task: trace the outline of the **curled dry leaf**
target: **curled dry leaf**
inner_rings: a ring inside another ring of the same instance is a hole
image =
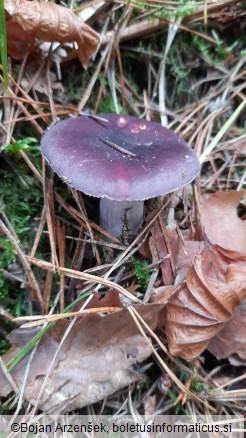
[[[99,39],[98,35],[94,30],[84,23],[70,10],[66,8],[50,2],[44,2],[21,0],[5,0],[5,9],[7,13],[7,25],[8,47],[9,55],[21,60],[27,52],[33,52],[35,48],[36,38],[46,41],[55,42],[64,42],[77,43],[78,47],[77,51],[77,55],[83,66],[86,66],[94,53],[98,44]]]
[[[224,327],[219,334],[212,339],[208,345],[208,349],[217,359],[221,359],[228,358],[231,364],[235,366],[246,365],[246,301],[244,300],[241,304],[234,309],[233,314],[231,319]]]
[[[38,407],[46,413],[64,413],[93,403],[106,397],[123,387],[136,381],[141,380],[142,376],[134,370],[133,366],[147,358],[152,352],[150,345],[140,333],[126,308],[119,312],[102,317],[98,314],[86,316],[76,322],[60,349],[41,396]],[[39,345],[32,361],[24,391],[25,398],[34,405],[37,399],[49,367],[59,345],[61,339],[68,325],[67,321],[59,321],[45,334]],[[17,329],[12,332],[10,338],[12,346],[8,353],[3,358],[5,364],[12,357],[37,333],[37,329]],[[136,306],[137,310],[151,328],[155,329],[162,306],[153,304],[146,306]],[[16,365],[11,374],[17,385],[21,385],[29,358],[29,354]],[[7,395],[12,389],[0,369],[0,395]]]
[[[237,207],[246,191],[238,191],[236,192],[216,192],[207,199],[201,209],[201,215],[202,221],[206,235],[212,244],[217,244],[224,248],[240,252],[246,252],[246,223],[237,216]]]
[[[200,255],[195,257],[194,263],[187,273],[185,283],[177,288],[175,296],[170,299],[167,308],[166,331],[169,347],[172,354],[181,356],[189,360],[198,356],[207,346],[212,338],[217,335],[231,318],[233,309],[241,303],[246,294],[246,282],[245,278],[246,270],[246,255],[223,249],[217,246],[210,245],[202,251]]]
[[[26,54],[35,52],[35,38],[30,38],[27,32],[24,31],[21,25],[17,23],[12,21],[11,19],[7,17],[7,42],[8,54],[14,59],[19,60],[23,59]]]

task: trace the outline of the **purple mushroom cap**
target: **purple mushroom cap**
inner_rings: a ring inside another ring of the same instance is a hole
[[[89,195],[97,197],[105,197],[116,201],[129,200],[143,200],[173,192],[185,186],[195,178],[200,170],[200,161],[188,144],[171,131],[154,122],[146,121],[130,116],[111,114],[102,114],[100,119],[83,116],[64,120],[51,127],[45,134],[41,142],[42,153],[52,168],[62,179],[73,187]],[[115,149],[112,144],[122,148],[123,152]],[[123,151],[129,151],[131,155]]]

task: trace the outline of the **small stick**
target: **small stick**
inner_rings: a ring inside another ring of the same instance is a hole
[[[110,146],[123,154],[125,154],[132,157],[136,158],[137,157],[136,154],[135,154],[130,151],[129,151],[106,139],[101,138],[100,140],[102,141],[106,144]]]
[[[92,114],[85,112],[81,111],[79,114],[83,116],[89,117],[94,119],[100,121],[107,123],[109,123],[109,121],[105,118]]]

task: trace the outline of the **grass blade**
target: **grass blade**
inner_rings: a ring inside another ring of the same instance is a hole
[[[241,102],[241,103],[235,110],[228,120],[226,122],[221,128],[211,142],[204,151],[200,157],[200,162],[203,163],[207,157],[213,150],[217,145],[218,143],[222,138],[235,122],[237,118],[240,114],[244,108],[246,104],[246,100],[245,100]]]
[[[11,358],[7,364],[8,370],[10,373],[14,367],[29,353],[36,344],[44,335],[55,323],[56,322],[52,322],[50,323],[49,323],[38,332],[24,347],[20,349],[16,355]],[[67,313],[74,305],[78,303],[83,299],[87,298],[91,293],[92,292],[87,292],[78,297],[69,305],[64,309],[64,313]]]
[[[0,0],[0,47],[1,61],[3,70],[4,88],[4,92],[6,95],[8,88],[8,75],[7,54],[7,41],[6,28],[5,13],[4,4],[4,0]]]

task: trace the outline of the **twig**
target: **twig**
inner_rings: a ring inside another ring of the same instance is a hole
[[[104,285],[111,288],[116,290],[120,293],[124,295],[132,301],[138,303],[142,302],[141,301],[125,289],[119,285],[113,282],[102,277],[97,276],[83,272],[78,271],[66,268],[60,267],[60,272],[63,272],[65,276],[82,280],[85,280],[91,283]],[[33,264],[43,269],[48,270],[52,270],[53,268],[52,263],[37,259],[26,256],[29,261]]]
[[[107,145],[122,153],[123,154],[128,155],[135,158],[137,157],[136,154],[132,153],[132,152],[127,150],[120,146],[106,139],[102,138],[99,139]]]
[[[80,116],[83,116],[91,118],[97,121],[97,120],[101,122],[107,123],[108,125],[109,121],[108,119],[107,121],[107,119],[100,116],[98,116],[94,114],[89,114],[91,113],[81,111],[80,114]]]
[[[34,327],[45,324],[51,322],[55,322],[59,320],[62,320],[66,318],[75,317],[82,317],[86,315],[91,314],[100,313],[105,314],[118,312],[122,310],[122,307],[98,307],[96,308],[92,308],[81,311],[64,313],[49,315],[41,315],[27,316],[14,318],[14,322],[30,321],[21,326],[21,328],[29,328]]]
[[[0,366],[5,377],[8,381],[8,382],[16,394],[18,393],[18,387],[14,381],[5,364],[3,361],[1,355],[0,357]]]

